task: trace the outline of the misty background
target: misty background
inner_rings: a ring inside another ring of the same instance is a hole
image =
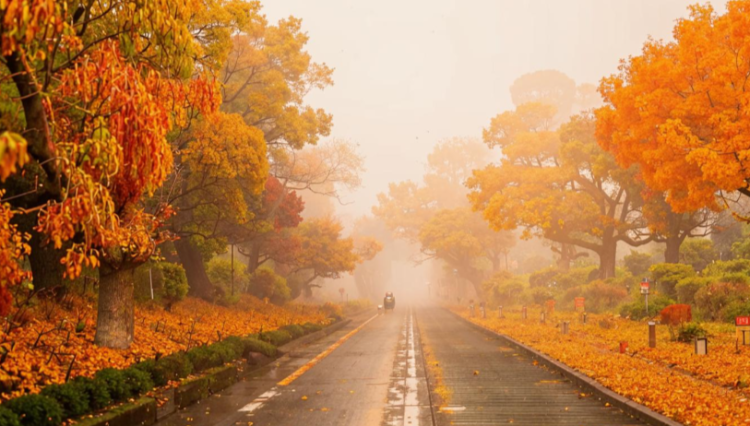
[[[439,140],[456,136],[479,137],[494,115],[513,108],[509,88],[517,77],[536,70],[557,69],[577,82],[598,84],[599,79],[616,72],[620,59],[638,53],[649,35],[657,39],[669,38],[676,20],[687,15],[687,7],[695,0],[463,0],[424,0],[364,2],[345,0],[276,0],[263,3],[263,9],[268,19],[273,22],[291,15],[303,19],[303,27],[310,37],[307,49],[316,62],[324,62],[334,69],[334,86],[323,91],[313,91],[306,100],[334,115],[333,137],[347,139],[359,145],[359,151],[366,159],[361,188],[342,197],[345,204],[336,206],[337,215],[348,225],[358,217],[369,214],[379,192],[385,192],[389,182],[421,179],[428,154]],[[711,2],[718,11],[724,11],[725,0]]]

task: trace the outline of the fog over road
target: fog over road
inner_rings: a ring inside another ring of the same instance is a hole
[[[373,310],[354,318],[350,324],[322,339],[293,351],[230,388],[159,422],[163,426],[251,425],[256,426],[323,426],[336,425],[367,426],[493,425],[502,424],[527,425],[640,425],[638,421],[592,398],[582,398],[579,391],[559,375],[534,365],[529,359],[460,320],[442,308],[424,305],[415,307],[400,306],[392,313],[376,315]],[[442,379],[452,395],[440,410],[438,396],[434,393],[435,377],[427,378],[423,348],[426,341],[442,372]]]

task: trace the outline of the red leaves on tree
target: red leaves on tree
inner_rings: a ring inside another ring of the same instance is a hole
[[[682,304],[677,304],[673,305],[669,305],[660,312],[661,323],[673,326],[679,325],[685,322],[690,322],[692,319],[691,309],[690,305]]]

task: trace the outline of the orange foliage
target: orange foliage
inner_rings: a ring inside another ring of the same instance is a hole
[[[676,304],[665,307],[660,313],[661,323],[673,326],[679,325],[685,322],[690,322],[692,319],[691,309],[690,305],[682,304]]]
[[[0,331],[0,353],[8,351],[7,357],[0,364],[0,397],[7,399],[31,392],[35,393],[48,384],[63,382],[72,361],[71,376],[91,376],[97,371],[106,367],[124,368],[138,361],[183,350],[203,344],[212,343],[229,336],[242,336],[262,331],[270,331],[287,324],[308,322],[323,323],[327,317],[319,307],[300,304],[289,304],[283,307],[270,304],[248,295],[243,295],[239,303],[232,307],[220,307],[198,299],[189,298],[174,305],[169,313],[159,307],[137,307],[135,313],[135,332],[133,344],[126,351],[94,346],[96,310],[93,302],[76,297],[63,308],[53,302],[43,302],[29,311],[13,311],[10,320],[24,324],[7,332],[7,324]],[[76,327],[83,327],[82,331],[76,333]]]
[[[750,391],[746,388],[750,383],[750,347],[743,346],[736,350],[734,328],[716,324],[705,324],[709,331],[709,354],[704,356],[694,355],[693,345],[671,341],[666,327],[657,327],[657,349],[648,348],[648,329],[645,323],[590,314],[586,325],[581,324],[579,314],[569,312],[557,314],[560,320],[570,321],[570,333],[564,336],[549,326],[534,320],[522,320],[519,312],[504,312],[504,318],[491,317],[486,319],[471,316],[467,308],[456,308],[455,311],[468,320],[509,336],[541,351],[591,377],[616,392],[684,424],[703,426],[747,424],[750,420],[747,408]],[[619,341],[627,341],[630,353],[619,354]],[[606,318],[613,326],[605,329],[595,325]],[[537,318],[529,312],[529,318]]]

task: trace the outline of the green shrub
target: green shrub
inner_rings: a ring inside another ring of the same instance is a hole
[[[197,347],[188,351],[187,355],[195,370],[199,372],[211,368],[217,367],[238,358],[242,352],[237,352],[231,343],[220,342],[210,345]]]
[[[695,301],[695,295],[699,290],[707,285],[711,282],[711,278],[697,277],[690,277],[679,280],[675,288],[678,301],[684,304],[693,304]]]
[[[637,251],[631,249],[630,254],[624,257],[624,264],[626,269],[634,276],[641,276],[647,273],[650,266],[652,262],[651,255],[645,253],[641,253]]]
[[[7,401],[3,405],[18,416],[22,426],[57,426],[62,423],[63,415],[63,409],[56,401],[43,395],[36,394],[34,395],[26,395]]]
[[[652,280],[656,284],[657,290],[672,298],[678,297],[675,289],[678,282],[686,278],[694,277],[696,274],[692,267],[693,266],[683,264],[661,263],[650,266],[649,270]]]
[[[4,407],[0,406],[0,426],[21,426],[20,420],[16,414],[10,410]]]
[[[554,293],[548,288],[541,287],[537,287],[526,291],[523,298],[534,304],[543,305],[547,300],[554,299]]]
[[[125,374],[120,370],[113,368],[106,368],[99,371],[95,374],[95,378],[101,380],[106,383],[107,389],[110,395],[114,401],[124,401],[132,396],[130,387],[126,380]]]
[[[232,264],[230,259],[214,257],[207,263],[206,268],[208,276],[212,284],[223,289],[225,294],[231,295],[232,291]],[[249,277],[246,270],[247,268],[245,264],[241,262],[234,262],[234,293],[237,295],[248,290]],[[232,300],[228,297],[225,301],[231,304]]]
[[[707,267],[710,263],[718,258],[713,242],[709,239],[705,238],[690,238],[683,242],[680,248],[680,263],[690,265],[694,271],[701,271]]]
[[[80,416],[88,412],[90,408],[89,400],[89,396],[85,387],[81,382],[71,381],[64,384],[54,384],[46,386],[42,391],[41,395],[48,397],[56,401],[61,407],[63,411],[62,416],[67,419]]]
[[[163,290],[161,294],[161,297],[164,302],[168,310],[175,303],[185,298],[189,288],[185,271],[181,265],[167,262],[160,262],[158,266],[163,277]]]
[[[639,320],[647,317],[645,309],[645,302],[643,298],[639,298],[639,299],[631,303],[620,306],[620,315],[623,317],[628,317],[634,320]],[[675,301],[663,295],[649,298],[648,317],[653,317],[657,315],[666,307],[675,303]]]
[[[85,391],[88,399],[88,403],[91,409],[98,410],[107,407],[112,403],[112,399],[107,387],[107,383],[100,379],[93,379],[81,376],[74,379],[72,382],[78,383]]]
[[[275,304],[280,305],[286,302],[290,298],[291,292],[288,286],[285,278],[275,273],[272,269],[265,267],[260,267],[250,274],[249,281],[249,287],[250,293],[261,299],[266,298],[270,299]]]
[[[295,339],[304,335],[306,330],[302,327],[298,325],[294,324],[290,324],[281,328],[282,330],[287,332],[291,335],[293,339]]]
[[[179,352],[160,358],[155,364],[152,377],[156,386],[164,386],[170,381],[175,381],[186,377],[193,372],[193,366],[187,355],[183,352]]]
[[[720,282],[713,282],[698,290],[695,295],[695,304],[706,316],[712,320],[718,320],[725,319],[726,315],[721,314],[728,306],[743,304],[750,298],[750,285],[742,283]]]
[[[553,266],[539,270],[530,274],[529,279],[529,284],[531,288],[542,287],[548,287],[554,280],[556,283],[556,277],[561,273],[557,268]]]
[[[693,341],[697,337],[706,336],[706,331],[700,324],[693,322],[688,322],[680,325],[678,329],[677,340],[681,342],[688,343]]]
[[[156,361],[153,359],[150,359],[134,364],[129,368],[131,368],[140,370],[146,373],[153,379],[155,372],[154,372],[156,365]]]
[[[248,356],[250,352],[260,353],[268,357],[275,357],[277,353],[276,347],[266,342],[253,338],[243,338],[244,351],[243,349],[243,356]]]
[[[750,300],[734,300],[728,304],[719,312],[718,317],[726,322],[730,322],[734,323],[736,316],[746,316],[750,315]]]
[[[308,322],[301,325],[305,329],[306,333],[311,333],[319,331],[323,329],[323,326],[319,324]]]
[[[146,393],[154,388],[154,383],[150,374],[140,369],[133,367],[131,367],[122,371],[124,375],[126,384],[130,392],[131,396],[138,396]]]
[[[276,331],[265,332],[260,336],[261,340],[265,341],[272,344],[277,347],[285,344],[292,340],[292,336],[288,332],[281,330],[274,330]]]
[[[245,347],[242,338],[235,336],[230,336],[223,340],[224,344],[229,346],[235,354],[235,358],[241,356],[244,352]]]
[[[563,290],[587,284],[591,281],[590,276],[597,270],[596,266],[589,266],[587,267],[571,268],[568,272],[562,273],[557,276],[556,280],[551,283],[553,288],[558,288]]]
[[[736,260],[722,261],[717,261],[710,264],[703,270],[703,276],[721,276],[730,273],[742,273],[746,275],[750,274],[750,259],[734,259]]]

